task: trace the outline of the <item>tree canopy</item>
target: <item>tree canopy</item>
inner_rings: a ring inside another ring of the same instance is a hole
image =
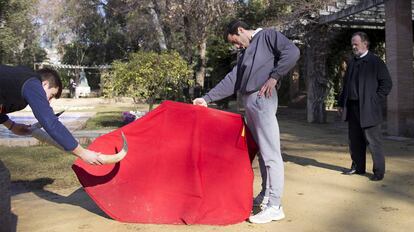
[[[32,66],[34,62],[43,60],[46,56],[45,52],[41,47],[39,36],[39,25],[35,18],[36,10],[34,6],[36,2],[35,0],[0,0],[0,62],[3,64],[16,64]]]
[[[111,97],[118,96],[126,96],[133,97],[135,102],[145,101],[150,104],[150,110],[157,99],[178,99],[184,95],[183,90],[192,84],[191,75],[192,77],[192,71],[185,60],[181,58],[177,52],[164,52],[160,53],[140,51],[141,52],[131,53],[128,62],[117,60],[113,63],[113,69],[104,79],[104,94]]]
[[[112,64],[119,68],[122,62],[130,62],[133,56],[142,52],[149,54],[171,51],[176,51],[192,69],[192,79],[202,87],[209,88],[221,80],[234,64],[235,56],[230,44],[224,41],[222,35],[224,27],[231,19],[238,18],[244,20],[253,27],[276,27],[280,30],[288,28],[296,30],[307,30],[305,26],[317,17],[320,8],[334,0],[232,0],[228,1],[214,0],[144,0],[138,1],[130,0],[0,0],[0,59],[2,63],[33,65],[33,63],[47,60],[78,65],[95,65]]]

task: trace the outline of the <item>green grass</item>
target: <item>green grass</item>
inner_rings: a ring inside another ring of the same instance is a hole
[[[136,110],[141,111],[148,111],[148,105],[144,104],[140,104],[136,105],[132,105],[128,107],[119,107],[111,105],[101,105],[94,110],[97,112],[95,116],[89,119],[86,123],[84,130],[110,129],[113,129],[121,127],[124,125],[122,121],[122,113],[126,111]]]
[[[20,147],[12,147],[0,146],[0,159],[10,171],[12,182],[23,185],[29,189],[41,189],[45,187],[56,189],[81,186],[74,172],[72,171],[71,166],[76,158],[73,154],[63,152],[51,146],[40,145],[42,146]],[[122,112],[126,111],[135,110],[145,111],[148,110],[148,105],[128,105],[119,106],[111,104],[105,105],[97,105],[94,109],[96,115],[88,120],[84,129],[88,130],[107,129],[114,129],[123,126],[122,117]]]
[[[22,184],[31,189],[40,189],[45,186],[53,183],[52,188],[64,188],[76,186],[80,185],[74,173],[71,168],[71,166],[76,157],[69,153],[65,153],[51,146],[14,147],[10,147],[0,146],[0,159],[10,171],[12,182]]]
[[[111,129],[120,127],[124,125],[122,121],[122,112],[125,112],[121,110],[122,111],[115,111],[97,112],[95,116],[91,118],[87,121],[84,129],[86,130],[107,129]]]

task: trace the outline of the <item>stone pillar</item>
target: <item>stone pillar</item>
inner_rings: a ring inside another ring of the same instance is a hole
[[[82,69],[80,73],[79,79],[79,83],[75,89],[75,97],[78,98],[81,96],[83,97],[87,97],[90,95],[91,91],[91,89],[88,83],[88,81],[86,77],[86,72],[85,74],[84,69]]]
[[[389,135],[410,136],[414,136],[414,89],[413,66],[413,39],[411,1],[405,0],[389,0],[385,1],[386,27],[386,61],[393,83],[393,88],[387,100],[387,130]]]
[[[11,208],[10,187],[10,175],[9,171],[2,162],[1,160],[0,162],[0,232],[7,232],[11,231]]]

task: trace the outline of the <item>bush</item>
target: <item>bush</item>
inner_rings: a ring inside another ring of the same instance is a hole
[[[117,97],[124,96],[133,98],[135,103],[142,101],[146,101],[149,105],[150,111],[156,100],[164,100],[168,99],[175,100],[183,97],[183,88],[187,88],[193,83],[192,76],[192,70],[184,59],[176,52],[165,52],[161,53],[149,52],[141,52],[131,53],[127,62],[123,62],[118,60],[114,61],[112,65],[112,71],[108,74],[102,76],[103,80],[103,92],[104,96],[113,97]]]

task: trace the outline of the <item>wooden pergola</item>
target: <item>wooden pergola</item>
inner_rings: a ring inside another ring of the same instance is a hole
[[[57,69],[74,69],[78,70],[85,69],[98,69],[100,70],[109,69],[112,67],[109,65],[105,65],[87,66],[79,65],[61,64],[54,64],[46,62],[42,62],[40,63],[36,63],[34,64],[34,68],[35,70],[43,66],[48,66]]]
[[[375,28],[385,30],[386,63],[392,77],[393,87],[391,92],[387,100],[387,130],[389,135],[404,136],[414,136],[414,87],[413,64],[413,10],[414,0],[338,0],[334,6],[329,6],[321,12],[321,16],[319,20],[319,24],[329,24],[340,27],[367,29]]]
[[[87,83],[86,86],[79,85],[80,80],[80,76],[81,70],[96,70],[100,74],[103,70],[107,70],[112,68],[112,66],[110,65],[99,65],[89,66],[81,65],[61,64],[57,64],[46,62],[40,62],[38,63],[34,63],[34,70],[38,70],[40,68],[45,67],[49,67],[53,68],[57,70],[74,70],[75,74],[75,81],[77,85],[75,92],[75,96],[77,97],[82,96],[88,96],[91,92],[91,88]],[[101,78],[98,83],[100,91],[102,91],[102,75]]]
[[[385,24],[385,13],[384,0],[364,0],[366,1],[355,0],[351,1],[347,0],[338,0],[335,6],[329,6],[325,9],[320,12],[321,16],[319,20],[319,24],[333,23],[339,26],[346,27],[384,28]]]

